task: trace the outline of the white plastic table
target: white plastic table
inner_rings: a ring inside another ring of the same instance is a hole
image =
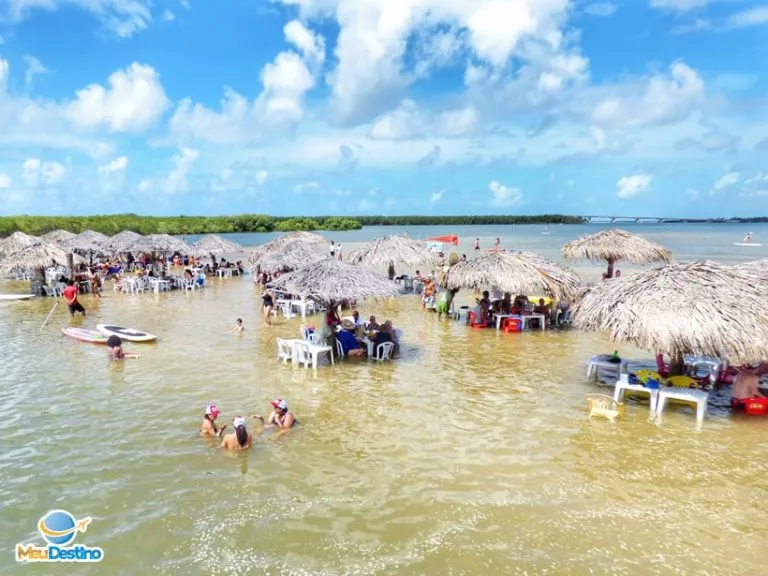
[[[299,356],[296,349],[296,343],[301,343],[308,346],[310,355],[312,360],[312,365],[313,369],[317,369],[318,360],[318,356],[323,353],[328,353],[331,361],[331,365],[335,364],[331,346],[314,344],[308,341],[302,340],[291,340],[293,349],[292,352],[294,364]]]
[[[627,379],[620,378],[615,385],[614,400],[618,402],[624,401],[623,400],[625,392],[630,391],[649,395],[650,403],[649,407],[651,415],[655,414],[660,388],[649,388],[640,384],[630,384]]]
[[[598,357],[594,357],[589,360],[587,371],[587,380],[597,380],[599,377],[599,370],[604,369],[616,373],[616,379],[619,380],[622,373],[627,373],[627,360],[621,359],[620,363],[616,363],[598,359]]]
[[[669,400],[672,399],[695,403],[696,407],[696,417],[697,427],[701,425],[706,414],[709,394],[705,391],[701,390],[669,387],[660,389],[656,406],[657,421],[661,423],[661,416]]]

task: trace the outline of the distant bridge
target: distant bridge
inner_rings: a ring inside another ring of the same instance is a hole
[[[661,217],[622,216],[588,215],[582,217],[589,223],[615,223],[619,222],[648,223],[738,223],[741,219],[729,218],[683,218]]]

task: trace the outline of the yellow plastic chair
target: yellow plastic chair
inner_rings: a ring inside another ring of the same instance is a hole
[[[683,375],[671,376],[665,381],[667,386],[686,389],[699,389],[698,382],[694,379],[688,376]],[[690,405],[695,408],[697,406],[696,402],[690,402],[678,399],[670,399],[669,402],[676,404]]]
[[[652,370],[646,369],[641,370],[637,370],[634,374],[643,384],[647,384],[648,380],[653,380],[657,381],[661,385],[663,386],[664,380],[658,372]]]
[[[589,417],[602,417],[613,421],[619,416],[623,415],[624,411],[624,403],[618,402],[609,396],[598,394],[591,394],[586,397],[587,405],[590,410]]]

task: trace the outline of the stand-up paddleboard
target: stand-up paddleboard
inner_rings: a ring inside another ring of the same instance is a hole
[[[36,295],[32,294],[0,294],[0,300],[24,300],[32,298]]]
[[[124,340],[134,342],[148,342],[156,340],[157,336],[144,332],[139,330],[112,325],[99,324],[95,327],[100,333],[109,336],[114,335],[119,337]]]
[[[107,344],[108,337],[96,330],[90,329],[71,327],[61,328],[61,331],[64,335],[79,341],[97,344]]]
[[[762,246],[762,243],[753,243],[737,242],[732,243],[736,246],[745,247],[758,247]]]

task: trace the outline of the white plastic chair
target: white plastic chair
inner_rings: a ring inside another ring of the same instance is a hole
[[[308,340],[311,344],[318,346],[324,345],[318,332],[313,332],[309,333],[308,331],[308,337],[304,339]]]
[[[309,343],[296,341],[293,344],[293,361],[295,365],[303,364],[305,368],[309,368],[313,364],[313,359]]]
[[[289,303],[283,303],[280,307],[283,314],[286,319],[291,319],[293,318],[297,315],[292,311],[291,306]]]
[[[185,281],[185,290],[193,290],[197,289],[197,283],[193,280],[187,280],[189,281]]]
[[[277,341],[278,353],[277,360],[286,363],[293,358],[293,348],[292,343],[278,337]]]
[[[374,358],[375,360],[380,361],[391,360],[391,356],[394,345],[392,342],[386,342],[379,344],[376,348],[376,352]]]

